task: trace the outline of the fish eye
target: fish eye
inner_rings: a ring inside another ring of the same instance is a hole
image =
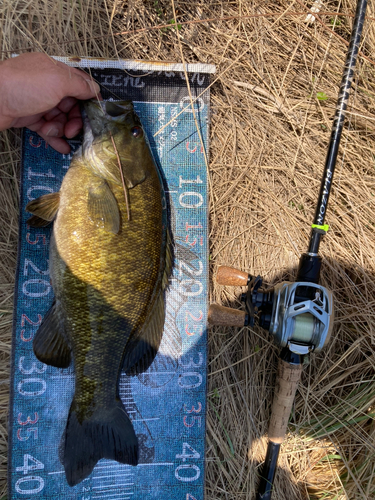
[[[138,126],[134,126],[131,130],[131,134],[136,138],[139,138],[143,136],[143,132],[142,128]]]

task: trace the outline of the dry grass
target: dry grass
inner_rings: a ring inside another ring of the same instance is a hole
[[[148,29],[167,24],[174,17],[171,0],[105,0],[75,1],[4,0],[0,5],[1,51],[42,50],[54,55],[96,56],[181,61],[180,41],[185,62],[201,61],[217,64],[217,74],[211,90],[212,114],[210,147],[211,201],[210,240],[213,277],[218,265],[228,264],[265,277],[269,283],[294,276],[299,257],[306,249],[339,86],[355,5],[354,0],[324,1],[323,10],[341,15],[321,14],[321,21],[306,25],[303,14],[311,4],[300,0],[175,1],[176,13],[181,29]],[[375,77],[375,39],[374,4],[370,1],[362,46],[364,56],[359,58],[328,214],[330,229],[320,248],[324,260],[322,281],[335,295],[336,317],[333,339],[324,353],[312,356],[298,392],[288,437],[282,448],[275,498],[293,500],[307,498],[365,500],[375,498],[375,378],[374,374],[375,310]],[[210,367],[208,401],[206,499],[251,500],[255,494],[256,472],[264,453],[278,350],[262,330],[245,328],[241,330],[213,328],[209,336]],[[0,285],[0,409],[0,499],[6,483],[6,416],[7,412],[12,301],[17,242],[17,221],[19,142],[14,132],[4,133],[1,144],[0,225],[0,262],[2,279]],[[210,299],[239,308],[239,289],[224,288],[212,282]],[[192,23],[209,17],[213,21]]]

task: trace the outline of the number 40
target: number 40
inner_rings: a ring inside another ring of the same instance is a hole
[[[19,472],[23,472],[23,474],[27,474],[31,471],[39,470],[40,469],[44,469],[44,464],[37,459],[32,456],[28,454],[24,454],[24,462],[23,466],[16,467],[16,471]],[[31,462],[31,465],[29,465],[29,462]]]
[[[177,454],[175,458],[179,458],[185,461],[187,459],[198,459],[200,458],[200,454],[191,446],[188,443],[184,442],[183,445],[183,449],[182,454]]]

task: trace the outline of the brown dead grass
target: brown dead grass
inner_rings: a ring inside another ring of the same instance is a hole
[[[156,28],[174,18],[171,0],[111,0],[71,1],[5,0],[0,5],[1,51],[40,50],[51,54],[176,61],[216,63],[217,71],[211,91],[212,107],[209,166],[212,189],[211,196],[210,245],[212,276],[223,263],[263,276],[270,283],[294,276],[300,254],[306,249],[329,136],[355,5],[354,0],[323,1],[323,10],[340,14],[321,14],[319,23],[307,24],[302,14],[312,5],[303,1],[175,1],[176,14],[182,29]],[[375,406],[374,346],[375,338],[375,221],[374,212],[375,190],[375,4],[369,2],[361,52],[371,59],[359,58],[327,216],[331,228],[320,247],[323,258],[322,284],[330,288],[335,295],[336,317],[333,339],[323,353],[312,356],[298,392],[287,439],[282,448],[279,471],[275,486],[275,499],[299,500],[304,498],[365,500],[375,498],[374,412]],[[237,330],[217,327],[210,330],[206,495],[207,500],[242,500],[254,498],[258,467],[265,455],[267,432],[278,351],[266,334],[258,328]],[[9,360],[14,274],[16,260],[19,147],[18,136],[12,130],[2,135],[0,162],[0,264],[2,277],[0,283],[0,498],[6,484],[6,419],[9,383]],[[239,308],[239,289],[219,286],[212,280],[210,299]],[[327,100],[319,100],[316,93],[324,93]]]

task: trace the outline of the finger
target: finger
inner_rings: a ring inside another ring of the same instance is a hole
[[[46,135],[41,131],[46,124],[44,118],[41,119],[32,124],[28,125],[29,129],[38,133],[45,141],[48,144],[57,151],[63,154],[69,154],[71,150],[70,146],[67,141],[59,137],[50,137]]]
[[[62,154],[68,154],[71,150],[70,146],[65,139],[63,139],[60,137],[50,137],[45,135],[41,133],[38,134],[51,146],[51,147],[57,151]]]
[[[96,97],[100,93],[100,89],[99,85],[95,82],[87,75],[83,77],[80,75],[70,71],[67,71],[63,73],[64,77],[60,83],[62,92],[64,97],[71,96],[81,100],[85,100]]]
[[[91,73],[91,72],[90,68],[88,72],[84,71],[73,66],[69,66],[64,63],[60,62],[61,61],[56,61],[59,67],[63,68],[66,70],[68,66],[70,72],[75,74],[85,79],[86,80],[90,80],[94,82],[95,82],[95,80]],[[97,92],[95,96],[98,100],[102,101],[103,99],[100,93],[101,92]]]
[[[32,123],[27,124],[29,125],[24,125],[32,131],[39,133],[39,131],[46,122],[45,122],[44,118],[40,118],[40,119]]]
[[[68,120],[75,118],[81,118],[81,112],[79,104],[77,103],[70,111],[68,115]]]
[[[47,111],[44,115],[45,120],[47,121],[51,121],[62,112],[61,111],[57,106],[49,111]]]
[[[77,117],[70,120],[66,123],[64,131],[66,137],[70,139],[71,138],[75,137],[81,130],[83,125],[81,117]]]
[[[11,124],[10,126],[18,128],[28,127],[30,130],[34,130],[31,127],[35,124],[42,123],[44,122],[43,117],[43,113],[41,113],[31,116],[23,117],[14,119]]]
[[[71,72],[76,74],[82,77],[88,77],[89,75],[89,73],[74,66],[71,66],[65,63],[53,59],[53,62],[56,63],[57,66],[64,69],[65,71],[68,67]]]
[[[81,115],[80,108],[78,102],[71,110],[68,115],[68,121],[65,127],[65,136],[68,138],[72,138],[76,136],[81,130],[83,126],[83,123]]]
[[[45,122],[40,129],[40,133],[41,133],[49,137],[61,137],[64,135],[64,131],[65,125],[67,121],[67,117],[64,113],[60,113],[60,114],[50,121]]]
[[[64,97],[56,107],[49,111],[43,117],[47,120],[45,121],[50,121],[60,114],[63,113],[67,114],[68,113],[77,105],[77,99],[73,97]]]
[[[77,103],[77,99],[73,97],[68,96],[63,99],[62,99],[58,105],[58,109],[63,112],[65,113],[69,113]]]
[[[73,74],[84,79],[92,79],[89,73],[70,65],[54,59],[54,58],[46,54],[38,53],[32,53],[27,55],[23,54],[17,57],[15,64],[13,61],[13,67],[16,63],[20,69],[24,69],[24,64],[29,61],[33,61],[36,66],[46,66],[47,62],[48,62],[47,68],[49,69],[52,65],[59,69],[61,69],[69,74]],[[59,73],[61,74],[60,70]]]

